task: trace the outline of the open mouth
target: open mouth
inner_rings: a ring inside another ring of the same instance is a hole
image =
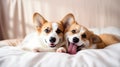
[[[52,43],[50,45],[51,48],[56,47],[56,45]],[[47,43],[46,39],[45,42]]]
[[[73,54],[75,54],[79,51],[84,47],[84,44],[80,45],[82,46],[77,46],[76,43],[70,43],[68,40],[68,53]]]
[[[56,46],[55,44],[50,44],[50,48],[51,46],[52,48]]]

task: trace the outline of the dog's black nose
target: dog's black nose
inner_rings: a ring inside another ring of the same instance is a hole
[[[53,43],[57,40],[56,39],[55,37],[51,37],[49,41],[52,43]]]
[[[74,43],[78,43],[79,42],[79,38],[75,37],[74,36],[73,41]]]

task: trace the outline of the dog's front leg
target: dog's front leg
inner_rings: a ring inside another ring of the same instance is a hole
[[[57,49],[56,52],[65,53],[67,52],[65,48],[63,47],[61,47]]]

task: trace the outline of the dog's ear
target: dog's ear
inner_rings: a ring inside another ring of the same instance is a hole
[[[92,35],[90,38],[92,43],[94,44],[99,43],[103,42],[102,41],[101,38],[97,35]]]
[[[47,21],[43,18],[45,17],[43,17],[38,13],[34,13],[33,18],[33,23],[35,24],[35,28],[41,28],[41,26]]]
[[[75,22],[75,19],[73,14],[71,13],[67,14],[62,20],[62,21],[64,28],[66,28],[70,25]]]

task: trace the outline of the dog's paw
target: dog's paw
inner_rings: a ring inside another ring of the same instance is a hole
[[[67,52],[65,48],[63,47],[61,47],[57,49],[56,52],[65,53]]]

